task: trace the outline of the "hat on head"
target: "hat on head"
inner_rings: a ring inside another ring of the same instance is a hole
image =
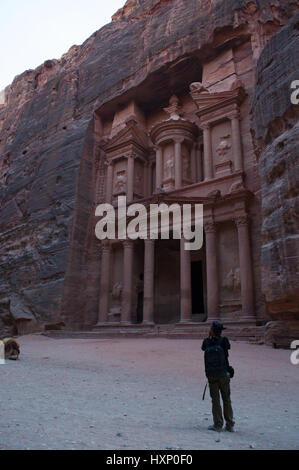
[[[212,326],[211,324],[211,329],[212,329],[214,333],[219,334],[220,332],[220,335],[222,331],[226,329],[223,325],[223,324],[217,321],[213,321]]]

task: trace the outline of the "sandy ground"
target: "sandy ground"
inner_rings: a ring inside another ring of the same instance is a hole
[[[236,433],[216,433],[207,430],[208,425],[212,423],[210,398],[208,393],[203,403],[202,395],[205,384],[201,340],[139,339],[88,340],[70,339],[56,340],[37,335],[20,338],[22,353],[18,362],[9,361],[0,366],[1,387],[0,392],[0,449],[59,449],[146,450],[183,449],[299,449],[299,367],[290,364],[290,351],[272,349],[267,347],[233,342],[230,360],[237,373],[232,382],[232,398],[236,421]]]

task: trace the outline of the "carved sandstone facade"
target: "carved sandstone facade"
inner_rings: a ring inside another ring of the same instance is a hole
[[[150,111],[134,97],[108,118],[109,103],[97,111],[96,116],[103,131],[99,143],[105,155],[106,180],[104,202],[116,205],[118,196],[123,195],[127,197],[128,204],[139,202],[147,206],[154,202],[183,203],[202,203],[204,207],[204,225],[205,239],[203,248],[196,253],[184,250],[185,241],[169,240],[106,241],[102,243],[99,311],[97,327],[101,328],[112,324],[129,325],[140,323],[146,326],[158,323],[200,323],[214,319],[220,319],[232,324],[255,325],[263,319],[258,317],[255,304],[259,286],[254,287],[251,230],[251,223],[260,224],[258,214],[250,214],[255,189],[246,184],[246,168],[250,171],[255,164],[252,153],[244,150],[243,135],[248,123],[242,121],[242,110],[248,96],[245,86],[235,73],[235,80],[223,86],[223,91],[215,91],[213,86],[208,89],[202,82],[178,83],[186,92],[177,95],[165,96],[164,100],[155,104]],[[167,98],[169,102],[167,108],[162,105]],[[220,75],[218,80],[227,78]]]
[[[295,236],[295,208],[296,198],[295,183],[296,129],[289,108],[290,80],[296,80],[297,2],[229,0],[128,0],[110,24],[98,31],[80,46],[75,46],[59,60],[49,60],[36,69],[23,72],[0,97],[0,336],[56,328],[91,329],[98,324],[118,329],[118,325],[176,325],[174,329],[189,325],[202,335],[206,334],[207,319],[218,318],[235,327],[235,337],[245,337],[242,332],[250,328],[254,339],[259,325],[273,319],[298,318],[296,283]],[[197,252],[185,253],[177,240],[164,240],[101,244],[95,237],[95,207],[101,203],[115,200],[120,195],[127,195],[129,202],[203,202],[205,238],[203,248]],[[285,146],[264,136],[280,134],[282,121],[293,127]],[[282,69],[287,62],[292,69],[291,76]],[[280,206],[283,217],[274,218]],[[277,198],[277,181],[281,189]]]

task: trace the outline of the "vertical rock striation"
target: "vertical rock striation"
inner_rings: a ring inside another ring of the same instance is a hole
[[[262,290],[265,298],[268,314],[273,321],[268,324],[266,337],[268,343],[289,346],[292,339],[299,339],[299,245],[298,241],[299,225],[298,221],[299,209],[299,159],[298,148],[299,128],[298,124],[299,106],[291,103],[291,82],[298,80],[299,60],[298,52],[299,42],[299,16],[298,14],[270,39],[258,62],[255,98],[253,104],[253,130],[257,145],[262,191],[262,213],[263,217],[262,234]]]

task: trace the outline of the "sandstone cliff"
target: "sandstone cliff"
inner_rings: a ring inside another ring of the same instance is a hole
[[[263,215],[262,238],[262,288],[265,298],[268,313],[275,322],[268,324],[267,341],[274,344],[290,346],[290,340],[299,338],[299,265],[298,222],[299,182],[298,169],[299,165],[298,152],[299,129],[298,124],[299,106],[291,103],[291,82],[298,80],[299,60],[298,52],[299,42],[298,32],[299,26],[299,15],[295,15],[288,24],[273,36],[265,48],[258,62],[256,92],[253,107],[254,118],[253,123],[254,134],[257,142],[262,190],[262,211]]]
[[[61,320],[61,315],[77,325],[92,324],[96,320],[98,299],[94,294],[94,287],[98,285],[99,250],[91,241],[93,234],[93,208],[101,197],[101,187],[95,194],[93,181],[102,168],[101,152],[93,138],[94,126],[94,111],[107,101],[124,93],[140,84],[148,77],[193,54],[203,60],[218,53],[225,45],[251,38],[254,59],[257,60],[269,37],[291,18],[299,2],[262,0],[258,1],[232,0],[129,0],[124,8],[117,12],[112,22],[94,34],[81,46],[75,46],[59,60],[49,60],[35,70],[30,70],[17,77],[5,91],[4,105],[0,105],[0,193],[1,203],[0,226],[1,239],[0,258],[0,331],[9,332],[16,328],[20,332]]]

